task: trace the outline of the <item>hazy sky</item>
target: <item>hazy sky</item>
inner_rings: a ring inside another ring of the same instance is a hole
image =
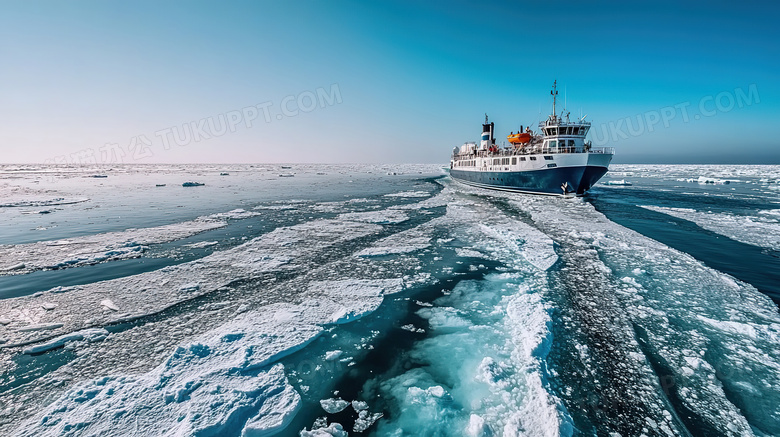
[[[590,137],[596,144],[616,146],[616,162],[780,163],[780,144],[775,128],[780,118],[780,6],[775,2],[544,2],[523,4],[519,2],[319,1],[225,2],[3,1],[0,25],[0,162],[206,163],[257,162],[446,162],[453,146],[478,139],[485,112],[494,120],[499,140],[522,125],[535,125],[551,111],[549,89],[555,78],[572,117],[583,115],[594,124]]]

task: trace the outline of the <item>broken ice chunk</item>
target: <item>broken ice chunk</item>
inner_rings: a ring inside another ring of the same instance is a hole
[[[369,408],[368,403],[364,401],[354,400],[353,402],[352,400],[352,405],[355,411],[358,412],[363,410],[367,410]]]
[[[188,283],[190,284],[186,284],[182,285],[179,289],[179,292],[194,292],[199,290],[201,286],[197,283]]]
[[[339,350],[333,350],[335,351],[330,351],[326,352],[325,356],[325,360],[328,361],[332,361],[338,359],[343,353],[343,351]]]
[[[108,299],[105,299],[100,302],[100,306],[101,305],[113,311],[119,311],[119,307],[114,304],[112,300]]]
[[[64,325],[61,323],[42,323],[40,324],[33,324],[18,328],[17,331],[20,332],[29,332],[43,330],[53,330],[61,327]]]
[[[326,399],[320,400],[320,404],[325,411],[331,414],[334,414],[342,411],[347,408],[351,403],[339,398],[333,398],[331,399]]]
[[[108,331],[102,328],[91,328],[80,331],[63,335],[47,342],[29,347],[23,350],[23,354],[37,354],[60,347],[71,341],[75,341],[86,340],[91,342],[103,340],[109,335]]]
[[[381,413],[371,413],[367,410],[359,410],[359,416],[356,420],[353,427],[354,432],[362,432],[368,429],[377,420],[384,415]]]

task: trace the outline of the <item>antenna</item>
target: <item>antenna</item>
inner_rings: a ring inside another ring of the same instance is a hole
[[[553,96],[553,114],[555,117],[556,113],[556,103],[558,91],[557,90],[557,78],[554,82],[553,89],[550,94]]]
[[[538,116],[534,124],[536,127],[539,123],[541,118],[542,109],[541,111],[541,104],[539,107],[539,111]]]

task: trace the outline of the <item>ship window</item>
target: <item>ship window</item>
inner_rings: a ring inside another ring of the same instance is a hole
[[[530,159],[530,160],[535,161],[536,159],[536,157],[535,156],[531,156]]]
[[[550,128],[550,134],[553,135],[557,135],[557,128]]]
[[[557,167],[557,164],[553,163],[549,163],[551,164],[547,164],[548,169],[549,168],[552,168]]]
[[[574,140],[569,140],[568,142],[568,146],[571,147],[575,147],[575,143]]]
[[[545,155],[544,158],[546,160],[553,160],[553,157],[548,155]]]
[[[573,135],[579,135],[579,133],[580,129],[578,127],[574,127],[573,130]]]
[[[551,148],[557,147],[557,141],[555,140],[553,140],[548,143],[548,147],[552,147]]]
[[[520,161],[526,161],[526,158],[524,157],[520,157]]]
[[[572,127],[568,127],[567,129],[567,133],[570,135],[574,134],[573,133],[573,129]]]
[[[493,161],[493,165],[498,165],[500,160],[498,159],[494,159]]]
[[[512,165],[516,165],[517,163],[517,159],[518,158],[514,157],[512,159]]]

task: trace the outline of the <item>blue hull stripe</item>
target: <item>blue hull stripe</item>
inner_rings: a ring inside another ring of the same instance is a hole
[[[595,166],[573,166],[531,171],[511,172],[468,171],[453,169],[449,172],[453,178],[467,184],[484,188],[535,194],[562,195],[563,191],[561,185],[566,182],[569,188],[569,192],[582,195],[596,183],[607,171],[607,167]]]

